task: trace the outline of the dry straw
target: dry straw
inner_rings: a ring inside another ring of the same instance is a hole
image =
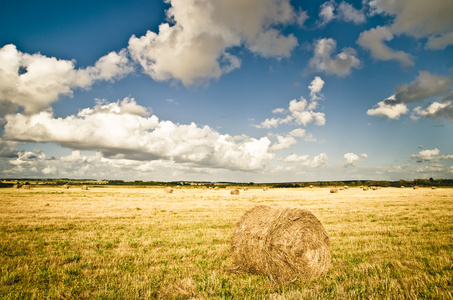
[[[233,195],[239,195],[239,191],[237,188],[235,189],[230,190],[230,194]]]
[[[88,187],[85,185],[84,185],[80,188],[83,190],[88,190]]]
[[[62,189],[69,189],[69,185],[66,184],[62,186]]]
[[[165,190],[166,193],[173,193],[173,188],[169,187],[166,187]]]
[[[338,193],[338,188],[331,188],[330,191],[330,193]]]
[[[309,211],[296,208],[274,209],[268,206],[257,206],[245,213],[243,217],[237,222],[232,240],[231,255],[237,271],[268,275],[273,282],[283,284],[295,281],[301,278],[307,279],[317,277],[328,271],[331,261],[330,244],[329,237],[321,222]]]

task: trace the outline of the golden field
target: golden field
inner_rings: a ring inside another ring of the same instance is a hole
[[[270,189],[251,189],[232,196],[228,190],[175,189],[172,194],[165,193],[163,188],[141,188],[113,187],[81,189],[73,186],[69,189],[33,187],[29,190],[6,188],[0,190],[0,299],[298,299],[453,299],[453,189],[435,189],[388,188],[364,191],[356,187],[330,194],[330,188]],[[323,224],[330,236],[332,263],[329,273],[310,281],[301,280],[284,286],[276,286],[265,276],[232,272],[233,267],[229,251],[235,223],[250,208],[263,204],[276,208],[297,207],[310,210]]]

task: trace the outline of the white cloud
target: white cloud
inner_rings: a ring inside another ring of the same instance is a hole
[[[271,113],[276,114],[281,114],[285,113],[285,109],[283,108],[277,108],[271,111],[273,112]]]
[[[336,49],[337,44],[335,40],[331,38],[323,38],[314,42],[314,55],[309,62],[309,66],[312,71],[319,72],[324,72],[327,74],[333,74],[342,77],[349,75],[353,68],[361,68],[361,61],[357,57],[357,52],[352,48],[343,48],[341,52],[332,57]]]
[[[319,25],[320,26],[324,26],[332,21],[335,17],[334,10],[335,12],[335,1],[324,2],[320,7],[319,18],[320,18]]]
[[[345,161],[344,166],[347,167],[354,166],[367,159],[368,156],[365,153],[360,155],[360,157],[356,154],[351,152],[349,153],[344,154]]]
[[[448,101],[443,103],[435,102],[434,102],[430,104],[424,110],[423,108],[419,106],[415,108],[414,108],[412,117],[413,119],[417,119],[419,118],[415,115],[425,116],[426,117],[435,119],[440,118],[444,118],[448,120],[453,123],[453,101]]]
[[[411,159],[415,159],[416,161],[420,163],[423,162],[435,162],[439,161],[439,156],[440,150],[436,148],[434,149],[429,149],[420,151],[419,154],[415,155],[415,154],[411,156]]]
[[[385,117],[392,119],[398,119],[400,115],[408,112],[407,104],[421,102],[433,97],[439,97],[439,100],[430,104],[424,109],[420,106],[414,108],[411,118],[415,120],[422,116],[430,118],[444,118],[453,123],[453,94],[450,87],[453,83],[453,78],[449,76],[441,76],[425,71],[420,71],[416,79],[409,84],[404,84],[400,85],[395,88],[395,94],[385,100],[378,103],[376,108],[367,111],[368,115],[373,115]]]
[[[294,98],[289,104],[289,110],[292,116],[297,124],[302,124],[305,126],[310,123],[314,123],[319,126],[322,126],[326,124],[325,114],[320,112],[316,112],[309,110],[310,106],[307,101],[307,100],[301,97],[299,102]]]
[[[95,81],[102,80],[112,81],[120,78],[132,71],[125,49],[118,53],[112,52],[102,57],[92,66],[82,69],[76,69],[73,61],[62,60],[52,57],[47,57],[40,54],[29,54],[18,51],[15,45],[9,44],[0,49],[0,105],[2,108],[2,114],[8,114],[13,113],[21,107],[24,107],[24,113],[29,114],[37,113],[49,108],[52,103],[58,100],[60,96],[72,96],[74,88],[89,88]]]
[[[327,154],[326,153],[322,153],[317,156],[314,157],[313,160],[310,160],[310,156],[309,155],[305,155],[299,156],[293,153],[283,159],[284,162],[289,163],[299,163],[305,166],[316,168],[322,166],[326,164],[328,160]]]
[[[338,11],[338,15],[339,19],[341,19],[347,22],[352,22],[355,24],[361,24],[365,22],[366,18],[364,12],[360,10],[355,9],[352,5],[346,2],[341,2],[337,9]]]
[[[389,98],[385,100],[378,103],[376,108],[371,109],[367,110],[367,114],[369,115],[382,117],[386,117],[390,119],[399,119],[399,117],[403,114],[404,114],[408,113],[408,109],[406,105],[402,103],[394,104],[389,104],[388,100]]]
[[[171,7],[167,10],[167,15],[172,24],[165,23],[160,25],[158,33],[148,31],[146,35],[139,38],[132,36],[129,41],[129,50],[133,59],[140,63],[146,73],[156,80],[167,80],[174,79],[179,80],[186,86],[202,82],[214,78],[218,78],[223,74],[240,67],[240,60],[227,51],[232,47],[244,45],[251,51],[263,56],[288,57],[297,44],[297,39],[291,34],[285,36],[275,27],[282,24],[295,23],[302,20],[297,15],[288,0],[243,0],[221,1],[195,0],[169,0]]]
[[[306,134],[306,130],[299,128],[292,130],[289,134],[289,135],[294,137],[298,137],[300,138],[305,136]]]
[[[416,0],[402,0],[398,1],[390,0],[374,0],[369,3],[373,10],[379,13],[384,13],[395,17],[394,21],[390,28],[393,33],[398,34],[405,34],[419,39],[429,37],[428,41],[427,48],[436,49],[441,49],[453,43],[451,36],[453,29],[453,7],[450,0],[434,0],[430,1]],[[439,38],[440,44],[431,42]]]
[[[101,152],[104,157],[112,159],[123,159],[143,161],[164,160],[171,160],[181,163],[187,162],[200,166],[205,166],[237,170],[255,170],[263,168],[273,157],[269,147],[270,143],[268,138],[257,139],[244,137],[239,141],[228,135],[222,135],[207,126],[200,127],[193,123],[185,126],[168,121],[159,121],[157,117],[143,115],[147,110],[135,103],[133,99],[127,98],[115,103],[98,104],[93,108],[87,108],[74,115],[63,118],[54,118],[52,111],[46,111],[30,116],[19,114],[5,116],[6,122],[3,139],[21,141],[44,142],[53,142],[75,150],[89,150]]]
[[[309,86],[311,99],[313,101],[324,98],[321,92],[321,91],[325,83],[319,76],[316,76]]]
[[[285,137],[286,136],[277,135],[277,143],[271,146],[270,150],[275,151],[284,150],[289,148],[295,144],[297,144],[297,140],[292,136],[289,135]]]
[[[393,50],[384,43],[393,40],[394,35],[388,27],[378,26],[377,27],[361,33],[357,41],[358,44],[371,52],[371,54],[375,59],[387,61],[391,60],[395,60],[399,62],[403,67],[413,66],[414,64],[413,60],[411,55],[405,52],[401,51]]]
[[[20,107],[24,107],[24,113],[29,114],[37,113],[46,109],[61,96],[72,96],[74,88],[89,88],[96,80],[106,80],[111,81],[119,78],[132,71],[127,59],[125,50],[118,53],[112,52],[98,60],[95,65],[84,69],[75,69],[74,61],[62,60],[52,57],[47,57],[40,54],[29,54],[18,51],[15,45],[4,45],[0,50],[0,107],[5,108],[4,114],[15,112]]]
[[[311,167],[319,167],[325,165],[326,163],[327,165],[328,157],[326,153],[322,153],[317,156],[315,156],[313,160],[310,164]]]

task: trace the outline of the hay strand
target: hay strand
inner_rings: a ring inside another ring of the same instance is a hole
[[[245,213],[243,217],[237,222],[232,240],[231,254],[234,263],[238,271],[262,274],[266,275],[273,281],[280,284],[292,282],[300,278],[307,279],[317,277],[328,271],[331,262],[330,243],[328,235],[320,221],[309,211],[296,208],[274,209],[268,206],[257,206]]]

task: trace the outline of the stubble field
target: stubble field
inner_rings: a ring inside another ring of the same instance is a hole
[[[154,298],[177,299],[453,299],[453,189],[406,189],[389,188],[365,191],[354,187],[331,195],[328,188],[278,189],[251,189],[233,197],[227,190],[177,189],[169,195],[160,188],[93,188],[86,191],[74,187],[68,190],[57,188],[33,188],[29,190],[0,189],[0,299],[150,299]],[[250,208],[263,204],[276,208],[297,207],[310,210],[323,224],[330,236],[332,259],[331,271],[319,278],[308,281],[299,281],[283,286],[276,286],[265,276],[234,272],[229,250],[235,223]]]

